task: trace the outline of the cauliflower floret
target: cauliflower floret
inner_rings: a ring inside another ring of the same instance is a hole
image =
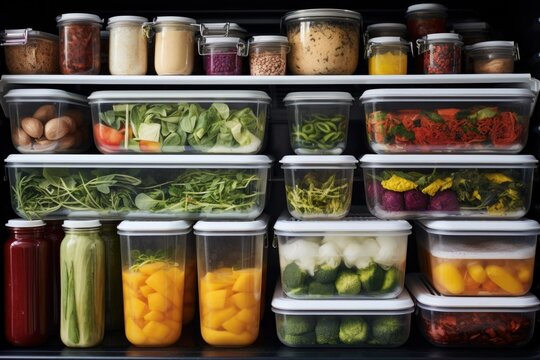
[[[325,236],[323,239],[323,243],[332,243],[337,247],[342,255],[344,250],[349,244],[353,243],[357,243],[358,237],[352,236]]]
[[[339,251],[334,243],[326,243],[319,247],[319,258],[318,265],[322,265],[324,264],[328,265],[332,268],[336,268],[340,265],[341,261],[341,257]]]
[[[367,238],[355,237],[356,241],[348,245],[345,249],[343,253],[343,259],[347,267],[351,267],[356,266],[359,270],[369,265],[370,261],[378,254],[379,250],[379,245],[374,238]]]
[[[300,268],[308,272],[313,276],[317,258],[319,255],[319,244],[318,239],[306,238],[308,239],[298,239],[280,246],[280,251],[279,251],[281,259],[286,265],[294,261],[297,263]]]
[[[379,246],[379,250],[377,254],[374,259],[379,265],[389,267],[397,264],[402,262],[406,258],[407,246],[407,241],[400,236],[378,236],[376,240]]]

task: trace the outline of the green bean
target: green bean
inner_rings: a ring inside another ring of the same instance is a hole
[[[291,126],[291,133],[293,148],[299,148],[311,150],[331,150],[338,147],[346,140],[347,120],[344,115],[338,114],[334,115],[312,114],[311,116],[303,118],[299,123]]]

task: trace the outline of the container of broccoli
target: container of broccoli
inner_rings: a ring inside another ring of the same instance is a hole
[[[410,330],[411,314],[414,310],[414,305],[410,296],[405,289],[398,298],[384,301],[372,300],[335,299],[306,301],[287,297],[279,283],[276,288],[272,302],[272,309],[276,317],[276,326],[278,338],[285,345],[293,347],[395,347],[403,345],[408,339]]]

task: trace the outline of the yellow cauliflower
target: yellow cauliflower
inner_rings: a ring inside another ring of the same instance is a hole
[[[403,192],[407,191],[412,190],[418,187],[418,185],[412,181],[393,174],[390,178],[381,182],[382,187],[385,189],[398,192]]]
[[[501,215],[505,213],[506,211],[506,207],[501,199],[498,202],[492,205],[487,208],[488,212],[488,214],[493,215]]]
[[[445,190],[450,188],[453,186],[453,182],[451,177],[447,177],[443,179],[436,179],[422,190],[422,193],[430,195],[430,196],[434,196],[437,192]]]
[[[500,173],[487,173],[483,175],[489,180],[489,181],[497,184],[501,184],[507,182],[511,182],[514,180],[504,174]]]

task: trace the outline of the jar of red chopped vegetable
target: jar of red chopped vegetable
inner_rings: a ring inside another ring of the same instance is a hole
[[[242,39],[235,37],[215,37],[213,38],[205,38],[200,41],[200,52],[203,57],[204,68],[206,75],[242,75],[242,58],[247,55],[246,52],[246,44]]]
[[[62,74],[86,74],[90,75],[99,74],[101,65],[100,52],[100,43],[101,41],[100,32],[102,21],[97,15],[81,13],[68,13],[58,16],[56,20],[59,29],[60,45],[60,69]]]
[[[426,3],[422,4],[416,4],[408,7],[406,14],[406,18],[409,35],[409,39],[413,41],[426,35],[436,33],[441,33],[446,31],[446,26],[447,8],[443,5],[432,3]]]
[[[450,33],[439,33],[435,34],[429,34],[420,39],[417,40],[418,53],[423,57],[423,68],[425,74],[457,74],[461,72],[461,48],[463,44],[460,34]]]
[[[51,328],[50,321],[50,294],[51,288],[49,258],[49,244],[44,235],[45,223],[39,220],[29,221],[21,219],[11,219],[6,225],[8,232],[8,238],[4,246],[4,290],[5,332],[7,340],[12,344],[18,346],[34,346],[42,344],[47,340]]]

